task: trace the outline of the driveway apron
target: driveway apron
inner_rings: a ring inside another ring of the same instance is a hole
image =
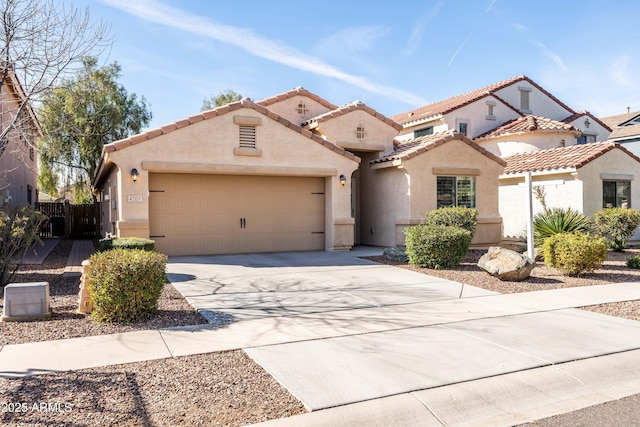
[[[362,251],[347,253],[317,252],[260,254],[170,258],[167,277],[193,306],[214,322],[221,318],[230,323],[250,322],[273,317],[285,318],[297,328],[306,328],[312,338],[300,340],[299,329],[295,338],[287,341],[285,333],[275,345],[246,344],[244,350],[312,411],[476,380],[588,358],[640,349],[640,323],[573,309],[550,309],[551,304],[529,303],[525,300],[390,266],[377,264],[357,257],[377,253]]]

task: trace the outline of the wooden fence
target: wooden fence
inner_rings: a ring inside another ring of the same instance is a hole
[[[36,209],[49,217],[49,221],[43,228],[40,233],[40,237],[65,237],[77,239],[92,238],[98,236],[100,223],[99,214],[99,204],[87,204],[73,205],[68,202],[62,203],[56,203],[44,202],[36,204]]]

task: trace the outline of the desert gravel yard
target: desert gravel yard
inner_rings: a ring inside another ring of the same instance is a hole
[[[163,426],[196,425],[240,425],[293,415],[305,412],[303,405],[242,351],[232,351],[136,363],[14,379],[0,379],[0,420],[11,425]],[[131,325],[98,325],[82,315],[76,314],[79,278],[61,276],[72,242],[62,240],[43,265],[23,267],[13,280],[21,282],[47,280],[50,284],[54,314],[51,320],[23,323],[0,323],[0,344],[3,345],[194,324],[206,323],[170,284],[166,285],[159,304],[158,315],[148,322]],[[615,282],[640,281],[640,271],[626,268],[626,259],[640,252],[634,249],[623,253],[610,252],[603,268],[587,276],[576,278],[565,277],[539,263],[527,282],[502,282],[486,274],[475,265],[483,251],[471,250],[461,265],[453,270],[438,270],[420,269],[374,257],[370,259],[502,293],[522,292],[567,287],[597,285]],[[589,307],[585,309],[640,321],[640,301]]]

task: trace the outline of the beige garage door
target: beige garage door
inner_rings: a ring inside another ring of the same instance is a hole
[[[156,241],[156,249],[169,255],[183,255],[317,250],[324,250],[325,199],[324,190],[324,178],[262,176],[207,175],[193,174],[152,174],[150,176],[150,237]]]

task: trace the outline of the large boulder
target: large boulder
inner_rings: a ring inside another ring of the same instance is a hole
[[[397,246],[395,247],[389,247],[384,249],[383,254],[384,258],[392,261],[405,263],[408,262],[408,257],[406,254],[406,246]]]
[[[521,281],[529,277],[535,265],[535,261],[522,254],[508,249],[497,247],[490,247],[487,253],[482,256],[478,262],[477,266],[503,281]]]

